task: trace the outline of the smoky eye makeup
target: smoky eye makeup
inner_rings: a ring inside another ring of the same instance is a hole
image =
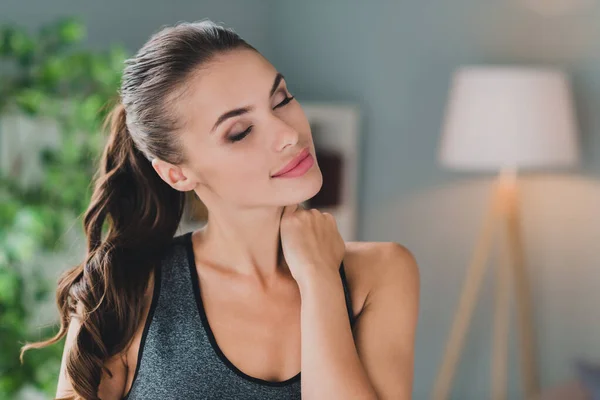
[[[286,105],[292,100],[295,98],[285,90],[281,90],[279,93],[283,94],[284,97],[282,101],[275,105],[273,109],[277,109]]]
[[[248,128],[243,131],[239,133],[228,134],[226,138],[228,142],[236,142],[241,140],[249,134],[253,127],[251,124]]]
[[[291,102],[295,97],[289,93],[286,87],[283,85],[275,92],[275,97],[281,97],[277,95],[283,95],[283,99],[273,106],[273,110],[283,107]],[[230,143],[234,143],[239,141],[246,137],[253,129],[253,125],[250,125],[244,130],[240,132],[237,130],[227,133],[225,136],[226,141]]]

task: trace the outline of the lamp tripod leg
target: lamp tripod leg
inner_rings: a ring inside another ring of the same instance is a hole
[[[531,299],[530,285],[524,261],[524,254],[521,235],[518,201],[519,200],[516,186],[511,194],[507,216],[508,237],[515,290],[515,300],[518,317],[520,347],[521,371],[524,399],[528,400],[533,398],[539,394],[539,389],[537,365],[535,359],[535,346],[533,322]]]
[[[507,396],[507,378],[508,356],[508,341],[510,322],[510,276],[511,264],[509,244],[505,237],[502,243],[499,262],[496,266],[496,294],[494,316],[494,331],[491,368],[492,376],[491,398],[494,400],[506,400]],[[503,212],[504,229],[508,227],[508,221],[506,212]]]

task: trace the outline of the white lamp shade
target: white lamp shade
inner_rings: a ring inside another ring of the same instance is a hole
[[[475,170],[497,170],[503,168],[515,168],[524,169],[573,166],[578,162],[579,156],[576,121],[570,86],[566,75],[559,70],[547,68],[507,67],[463,67],[454,75],[447,107],[439,154],[441,164],[449,168]]]

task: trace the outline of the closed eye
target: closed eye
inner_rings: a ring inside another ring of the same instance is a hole
[[[232,142],[236,142],[241,140],[249,134],[252,129],[252,125],[251,125],[244,131],[238,134],[233,135],[228,137],[228,141]]]
[[[229,142],[236,142],[241,140],[249,134],[252,129],[252,126],[249,126],[246,130],[238,134],[233,135],[228,137]],[[283,101],[282,101],[273,108],[273,110],[286,105],[290,102],[296,97],[293,96],[288,96],[290,97],[285,97]]]
[[[277,109],[278,108],[284,106],[290,102],[290,101],[294,99],[294,96],[288,96],[290,97],[286,97],[283,101],[276,105],[273,109]]]

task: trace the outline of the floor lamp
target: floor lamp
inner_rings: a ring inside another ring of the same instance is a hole
[[[496,290],[491,371],[491,399],[505,400],[507,393],[508,342],[510,307],[510,295],[514,292],[519,336],[520,368],[524,399],[531,399],[539,392],[530,289],[520,228],[517,170],[543,169],[574,166],[579,159],[575,119],[570,88],[567,76],[559,70],[547,68],[496,66],[475,66],[459,69],[453,78],[440,147],[439,162],[447,168],[498,173],[488,211],[473,253],[432,396],[433,400],[445,400],[449,396],[455,371],[457,367],[493,243],[499,233],[505,234],[495,275]]]

